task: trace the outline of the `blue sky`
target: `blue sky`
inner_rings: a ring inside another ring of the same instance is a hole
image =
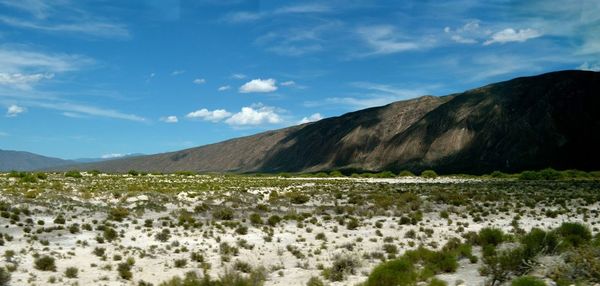
[[[97,157],[133,153],[154,153],[182,149],[287,126],[423,95],[443,95],[514,77],[565,69],[600,70],[600,0],[563,1],[370,1],[334,0],[315,1],[155,0],[144,1],[0,0],[0,109],[0,148],[27,151],[64,158]]]

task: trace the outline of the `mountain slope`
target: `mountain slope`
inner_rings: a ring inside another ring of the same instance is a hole
[[[12,170],[23,171],[29,171],[33,170],[49,168],[73,164],[76,162],[56,158],[48,157],[27,152],[17,151],[4,150],[0,150],[0,171],[8,171]]]
[[[443,97],[427,96],[354,112],[320,121],[176,152],[122,159],[78,166],[84,169],[99,169],[107,171],[126,171],[130,169],[167,172],[182,170],[251,172],[314,171],[346,168],[368,170],[395,170],[410,169],[416,171],[432,168],[442,172],[461,172],[478,173],[496,170],[514,171],[548,167],[590,169],[600,169],[600,136],[596,136],[600,129],[600,72],[563,71],[515,79]]]

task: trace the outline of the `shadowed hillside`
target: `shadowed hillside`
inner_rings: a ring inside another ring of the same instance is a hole
[[[347,168],[376,171],[409,169],[416,171],[431,168],[441,172],[457,172],[480,173],[496,170],[513,171],[551,167],[559,168],[600,169],[600,136],[596,136],[600,131],[600,73],[584,71],[561,71],[530,77],[517,78],[456,94],[442,97],[427,96],[354,112],[320,121],[180,151],[76,166],[77,168],[124,172],[131,169],[143,171],[170,172],[179,170],[249,172],[315,171]]]

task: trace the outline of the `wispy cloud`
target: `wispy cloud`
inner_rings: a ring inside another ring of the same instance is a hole
[[[511,28],[508,28],[497,32],[492,35],[490,39],[484,42],[484,45],[489,45],[495,43],[520,42],[523,42],[528,40],[542,36],[542,33],[534,29],[529,28],[516,30]]]
[[[315,107],[329,105],[349,107],[353,109],[362,109],[372,107],[385,105],[396,101],[409,99],[425,95],[431,94],[430,90],[435,88],[438,86],[427,85],[420,88],[409,89],[396,87],[391,85],[368,82],[355,82],[350,85],[363,91],[348,96],[338,97],[330,97],[320,101],[308,101],[304,103],[305,106],[310,107]]]
[[[114,38],[128,38],[130,35],[128,30],[124,25],[116,23],[95,21],[82,20],[69,23],[51,24],[44,21],[32,21],[2,16],[0,16],[0,23],[18,28],[60,33],[74,33],[85,34],[99,37]]]
[[[45,74],[40,73],[32,74],[8,73],[0,72],[0,85],[4,85],[13,87],[19,89],[30,89],[31,85],[45,79],[51,79],[55,76],[51,73]]]
[[[366,43],[370,50],[362,55],[373,55],[390,54],[414,50],[427,47],[426,43],[421,40],[412,39],[403,35],[392,26],[388,25],[379,25],[377,26],[363,26],[358,28],[356,32],[362,40]]]
[[[280,7],[273,10],[255,11],[238,11],[226,14],[223,18],[224,21],[230,23],[235,24],[258,21],[265,18],[282,16],[286,16],[292,14],[305,14],[326,13],[334,11],[331,7],[322,3],[302,3],[304,4],[289,5]]]
[[[69,102],[52,102],[30,101],[23,101],[22,104],[27,106],[43,108],[67,112],[75,113],[92,116],[126,120],[130,121],[143,122],[149,122],[146,118],[133,114],[124,113],[113,109],[107,109],[99,107]]]

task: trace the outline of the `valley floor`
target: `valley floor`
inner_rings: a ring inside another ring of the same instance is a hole
[[[558,228],[564,222],[577,222],[588,227],[592,234],[598,234],[600,191],[600,182],[592,180],[527,182],[509,179],[418,178],[362,179],[293,178],[207,175],[93,175],[84,173],[80,178],[54,174],[27,182],[5,174],[0,176],[0,254],[4,255],[0,265],[10,277],[10,285],[157,285],[190,272],[216,279],[230,276],[253,277],[267,285],[306,285],[310,279],[323,281],[327,285],[353,285],[364,283],[377,265],[401,256],[407,251],[421,247],[439,251],[450,241],[473,242],[472,257],[458,257],[458,268],[431,276],[452,285],[484,285],[490,282],[490,275],[482,276],[480,269],[485,266],[481,247],[472,238],[483,228],[498,228],[506,234],[503,245],[507,247],[518,242],[520,236],[534,228],[545,230]],[[539,255],[539,262],[527,272],[548,281],[562,261],[558,254]],[[350,262],[347,268],[339,270],[340,261]]]

